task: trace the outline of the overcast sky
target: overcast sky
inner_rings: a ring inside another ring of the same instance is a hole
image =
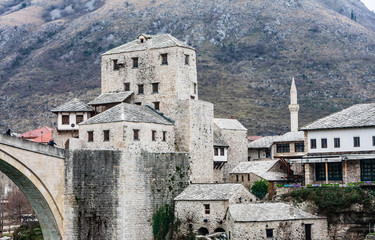
[[[375,11],[375,0],[361,0],[367,7],[368,8],[373,11]]]

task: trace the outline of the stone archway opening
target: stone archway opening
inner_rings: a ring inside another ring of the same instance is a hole
[[[24,174],[16,168],[4,160],[0,158],[0,171],[2,172],[15,183],[27,198],[37,217],[39,221],[42,231],[44,240],[57,240],[61,239],[61,235],[55,218],[46,200],[38,189],[30,179]]]
[[[220,228],[216,228],[214,231],[215,233],[218,232],[225,232],[225,230],[224,229],[219,227]]]
[[[207,228],[203,227],[202,227],[200,228],[199,228],[197,233],[199,234],[197,235],[204,235],[202,236],[208,235],[209,232]]]

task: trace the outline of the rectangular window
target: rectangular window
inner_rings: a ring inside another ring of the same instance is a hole
[[[266,237],[269,238],[273,238],[273,229],[266,229]]]
[[[193,84],[194,90],[194,94],[197,94],[197,84],[195,83]]]
[[[204,204],[204,214],[210,214],[210,204]]]
[[[277,153],[281,153],[290,152],[290,150],[289,143],[285,143],[287,144],[278,144],[276,145],[277,149]]]
[[[340,148],[340,138],[334,138],[334,148]]]
[[[327,148],[327,139],[326,138],[322,138],[321,141],[321,148]]]
[[[138,94],[143,94],[144,92],[144,85],[143,84],[139,84],[138,87]]]
[[[295,152],[304,152],[304,143],[296,143],[294,144],[295,146]]]
[[[155,111],[156,110],[160,110],[160,102],[153,102],[154,106]]]
[[[189,55],[185,55],[185,65],[189,65]]]
[[[310,148],[312,149],[316,149],[316,145],[317,147],[316,143],[316,139],[310,139]]]
[[[158,91],[159,87],[158,89],[159,83],[152,83],[152,92],[154,93],[158,93]]]
[[[140,102],[135,102],[135,105],[137,105],[141,106],[143,104]]]
[[[165,131],[163,131],[163,137],[162,141],[166,141],[167,136],[167,132]]]
[[[156,141],[156,131],[154,130],[152,130],[152,141]]]
[[[119,70],[118,60],[116,59],[114,59],[113,62],[113,70]]]
[[[69,125],[70,123],[70,116],[68,115],[62,115],[62,125]]]
[[[220,155],[223,156],[224,156],[224,148],[220,148]]]
[[[141,130],[137,129],[133,129],[133,140],[137,140],[135,141],[140,140],[139,137],[139,131]]]
[[[265,149],[266,158],[271,158],[271,152],[268,148],[266,151]]]
[[[328,180],[331,181],[341,181],[342,179],[342,163],[340,162],[332,162],[328,163]],[[325,163],[316,163],[315,166],[315,171],[316,179],[317,181],[321,181],[326,180],[325,167]]]
[[[164,65],[168,65],[168,55],[166,54],[161,54],[162,62],[161,64]]]
[[[94,138],[93,133],[93,131],[89,131],[87,132],[88,134],[88,142],[93,142]]]
[[[215,147],[214,150],[214,156],[218,156],[219,154],[219,148]]]
[[[124,83],[124,91],[130,91],[130,83]]]
[[[354,147],[360,147],[360,137],[353,137],[353,141]]]
[[[83,122],[84,118],[83,115],[76,115],[76,124],[78,124],[82,122]]]
[[[375,181],[375,159],[367,159],[363,160],[360,160],[361,177],[361,181]]]
[[[375,146],[375,136],[372,136],[372,145]]]
[[[103,133],[104,137],[103,141],[109,141],[110,135],[109,133],[111,132],[108,130],[103,130]]]
[[[236,175],[236,182],[239,182],[239,175]]]
[[[132,58],[133,64],[133,68],[138,68],[138,57],[134,57],[136,58]]]

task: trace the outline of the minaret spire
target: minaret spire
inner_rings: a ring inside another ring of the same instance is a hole
[[[291,131],[293,132],[298,131],[298,117],[299,105],[297,102],[297,91],[294,78],[293,76],[290,92],[290,103],[289,107],[290,113],[290,121]]]

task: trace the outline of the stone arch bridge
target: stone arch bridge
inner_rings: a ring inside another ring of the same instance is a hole
[[[144,151],[124,150],[103,150],[72,148],[68,150],[53,147],[2,134],[0,134],[0,171],[7,175],[21,190],[28,199],[37,216],[41,226],[44,239],[48,240],[95,239],[130,239],[134,240],[153,239],[152,224],[152,215],[162,204],[171,204],[174,197],[178,194],[188,185],[190,177],[190,155],[186,153],[156,153]],[[79,139],[70,139],[73,145]]]
[[[64,184],[65,180],[64,173],[65,150],[32,142],[7,135],[0,134],[0,171],[6,175],[18,186],[28,199],[37,216],[42,229],[44,239],[51,239],[55,240],[62,239],[64,222]]]

